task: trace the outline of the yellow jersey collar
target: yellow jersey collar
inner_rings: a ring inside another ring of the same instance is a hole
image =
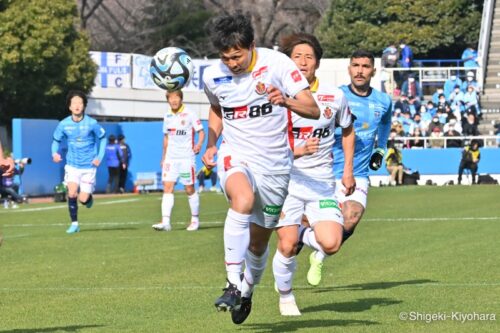
[[[248,73],[252,72],[254,68],[256,63],[257,57],[256,49],[254,48],[252,51],[252,57],[251,62],[249,66],[246,71]]]
[[[315,80],[310,86],[310,91],[313,93],[317,92],[319,84],[319,79],[317,78],[315,78]]]
[[[174,112],[171,108],[170,112],[171,110],[171,113],[176,114],[181,114],[179,113],[183,112],[183,111],[185,107],[183,103],[177,112]]]

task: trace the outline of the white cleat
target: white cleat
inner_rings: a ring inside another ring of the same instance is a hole
[[[157,231],[170,231],[171,229],[171,225],[169,224],[160,223],[152,225],[152,228],[156,230]]]
[[[294,299],[290,299],[292,300],[282,301],[280,299],[279,306],[280,312],[282,316],[301,316],[301,313],[298,308]]]
[[[189,231],[195,231],[199,229],[199,222],[196,222],[192,221],[189,226],[188,226],[186,230]]]

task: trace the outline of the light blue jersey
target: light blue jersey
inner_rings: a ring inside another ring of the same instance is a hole
[[[104,128],[100,126],[96,120],[86,115],[78,122],[74,122],[71,115],[60,121],[53,135],[52,154],[58,153],[60,143],[65,137],[67,140],[68,151],[66,157],[66,164],[76,168],[83,169],[95,167],[91,162],[96,159],[101,161],[105,152],[106,140]]]
[[[392,99],[388,95],[372,88],[367,96],[359,96],[350,89],[350,86],[343,85],[340,88],[344,93],[353,117],[353,121],[356,138],[354,156],[354,177],[368,177],[369,162],[373,152],[375,139],[378,136],[377,148],[381,148],[385,151],[391,126]],[[336,179],[341,179],[343,175],[344,165],[344,155],[342,147],[342,132],[338,127],[335,132],[335,141],[333,149],[334,157],[334,173]]]

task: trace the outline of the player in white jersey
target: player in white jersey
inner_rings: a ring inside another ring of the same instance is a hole
[[[204,70],[205,91],[210,101],[208,144],[202,160],[208,168],[217,167],[221,185],[230,204],[224,228],[225,261],[228,281],[223,295],[215,301],[217,310],[231,310],[233,322],[240,325],[250,313],[253,286],[259,283],[265,268],[268,252],[268,242],[273,229],[276,225],[286,196],[293,156],[289,140],[290,110],[306,117],[319,118],[319,110],[309,90],[309,85],[294,63],[282,53],[267,49],[255,47],[253,28],[247,15],[237,14],[217,17],[212,25],[211,38],[222,60]],[[218,151],[216,144],[222,134],[223,141]],[[240,276],[245,260],[245,268],[243,282]]]
[[[163,193],[161,206],[162,216],[162,222],[152,226],[155,230],[162,231],[170,231],[171,227],[170,218],[172,209],[174,205],[174,197],[173,193],[175,184],[178,179],[184,186],[187,194],[192,217],[191,222],[187,228],[188,231],[194,231],[199,229],[199,196],[194,187],[195,175],[195,154],[198,154],[204,141],[205,134],[200,120],[197,115],[184,106],[183,101],[183,94],[181,90],[171,92],[167,92],[166,97],[171,109],[165,114],[164,119],[163,131],[164,135],[163,144],[163,150],[161,162],[162,171]],[[194,145],[194,135],[196,131],[198,134],[198,141]]]
[[[345,194],[349,195],[354,191],[355,185],[353,173],[353,158],[355,137],[349,108],[343,92],[334,86],[321,81],[314,75],[320,64],[323,51],[317,39],[312,34],[298,33],[284,37],[281,44],[282,51],[293,60],[309,82],[311,91],[321,111],[320,120],[306,119],[294,114],[292,117],[295,158],[292,169],[288,195],[284,204],[277,230],[278,246],[273,261],[273,271],[280,298],[280,313],[285,316],[295,316],[301,314],[296,304],[292,289],[292,281],[296,266],[296,257],[299,229],[303,215],[306,215],[312,227],[302,236],[305,242],[312,244],[325,254],[332,255],[340,249],[343,229],[343,217],[335,195],[335,184],[332,170],[334,157],[332,153],[336,123],[342,128],[342,144],[345,155],[344,174],[341,180],[345,188]],[[313,154],[309,154],[312,147]]]

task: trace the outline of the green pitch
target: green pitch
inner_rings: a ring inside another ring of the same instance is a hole
[[[223,196],[215,193],[201,194],[201,229],[195,233],[185,231],[189,217],[187,197],[176,193],[172,232],[155,232],[150,227],[160,219],[160,195],[154,194],[97,199],[92,210],[80,206],[79,215],[82,231],[74,235],[66,235],[68,216],[66,203],[31,204],[16,210],[0,209],[0,228],[4,239],[0,251],[0,332],[322,332],[500,332],[500,186],[418,187],[371,188],[368,210],[356,232],[338,254],[325,263],[323,280],[319,287],[309,287],[306,281],[308,248],[301,253],[295,281],[295,295],[303,316],[290,318],[279,316],[278,296],[274,291],[270,260],[276,249],[273,236],[268,267],[261,285],[256,288],[253,312],[241,326],[232,325],[229,313],[217,313],[212,303],[221,293],[225,277],[222,234],[227,205]]]

